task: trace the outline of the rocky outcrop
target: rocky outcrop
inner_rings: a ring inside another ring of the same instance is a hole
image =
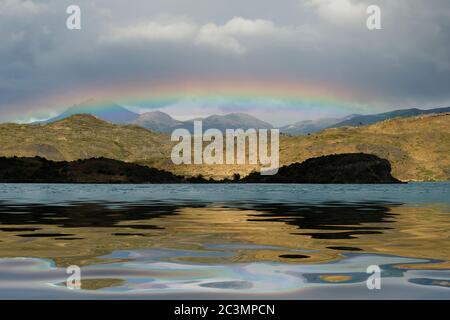
[[[175,183],[182,182],[185,180],[169,172],[135,164],[104,158],[94,158],[69,162],[65,161],[51,161],[41,157],[35,157],[31,158],[23,157],[14,157],[10,158],[0,157],[0,182],[7,183]]]
[[[392,176],[390,163],[386,160],[370,154],[358,153],[360,154],[344,154],[324,156],[307,160],[302,163],[297,163],[281,167],[276,175],[264,176],[255,172],[241,179],[237,174],[233,180],[226,179],[221,181],[206,179],[200,176],[187,178],[175,175],[166,171],[130,163],[104,158],[94,158],[69,162],[65,161],[53,161],[40,157],[14,157],[10,158],[0,157],[0,183],[322,183],[326,184],[335,183],[401,183]]]
[[[333,183],[340,184],[355,184],[396,183],[401,183],[391,175],[391,166],[388,160],[380,158],[374,155],[359,153],[355,154],[341,154],[324,156],[316,158],[312,158],[300,163],[296,163],[286,166],[281,167],[276,175],[268,176],[264,176],[259,173],[254,172],[241,180],[242,182],[253,183],[318,183],[329,184]]]

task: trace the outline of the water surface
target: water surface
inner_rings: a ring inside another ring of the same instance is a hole
[[[450,183],[415,183],[406,185],[114,185],[0,184],[0,298],[39,298],[43,299],[114,298],[150,299],[167,298],[193,299],[212,298],[312,299],[316,298],[385,299],[450,299]],[[71,265],[81,266],[82,290],[72,290],[66,287],[66,268]],[[382,270],[382,290],[368,290],[366,268],[377,264]]]

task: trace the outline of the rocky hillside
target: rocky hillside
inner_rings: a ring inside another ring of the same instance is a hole
[[[288,164],[297,161],[328,154],[341,153],[355,153],[360,152],[373,154],[390,161],[393,169],[393,176],[403,181],[411,181],[450,180],[450,113],[443,114],[391,119],[373,125],[361,127],[346,127],[329,129],[317,134],[306,137],[286,137],[280,145],[281,151],[281,163]]]
[[[129,162],[144,161],[150,164],[164,160],[170,161],[169,155],[171,150],[170,137],[164,134],[155,133],[135,125],[116,125],[99,119],[90,115],[75,115],[53,123],[43,125],[33,124],[29,125],[19,124],[0,124],[0,156],[18,156],[29,157],[40,156],[50,160],[64,160],[68,161],[98,157],[110,158]]]
[[[69,118],[45,125],[4,124],[0,125],[0,156],[24,156],[28,157],[39,156],[52,160],[71,160],[103,157],[142,164],[160,169],[164,169],[180,175],[194,176],[201,174],[206,177],[222,178],[231,176],[238,172],[242,177],[259,168],[253,165],[234,166],[224,165],[190,165],[174,166],[170,159],[170,153],[173,145],[168,134],[155,133],[140,127],[131,125],[115,125],[87,115],[76,115]],[[369,153],[388,160],[392,165],[392,176],[404,181],[450,180],[450,114],[439,114],[387,120],[373,125],[360,127],[346,127],[329,129],[313,135],[296,137],[282,135],[280,139],[280,165],[286,165],[325,155],[347,153]]]
[[[423,115],[415,117],[398,118],[384,121],[369,126],[357,127],[345,127],[328,129],[308,136],[294,136],[280,135],[280,165],[286,165],[325,155],[348,153],[363,153],[372,154],[389,161],[392,166],[392,175],[402,181],[450,181],[450,113],[444,114]],[[243,177],[255,170],[259,172],[259,168],[251,165],[233,166],[222,165],[216,166],[174,166],[169,162],[169,170],[178,174],[199,174],[221,178],[238,173]]]

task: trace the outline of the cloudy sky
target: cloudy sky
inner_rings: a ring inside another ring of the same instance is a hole
[[[276,124],[285,124],[305,119],[361,113],[376,113],[399,108],[420,107],[425,108],[450,106],[450,2],[446,0],[276,0],[96,0],[0,0],[0,121],[25,121],[52,116],[75,104],[91,99],[116,101],[136,111],[159,109],[181,119],[216,113],[240,111],[247,112]],[[381,7],[382,30],[369,31],[366,26],[367,8],[371,3]],[[66,7],[75,3],[81,7],[81,30],[67,30],[66,25]]]

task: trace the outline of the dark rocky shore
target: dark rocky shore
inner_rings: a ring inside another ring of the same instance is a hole
[[[297,163],[281,167],[276,175],[265,176],[255,172],[243,178],[237,176],[232,180],[227,179],[222,181],[208,180],[201,177],[195,177],[187,178],[175,175],[166,171],[130,163],[104,158],[94,158],[69,162],[65,161],[54,162],[41,157],[28,158],[24,157],[14,157],[10,158],[0,157],[0,183],[356,183],[400,183],[400,181],[391,176],[391,164],[386,160],[373,155],[359,153],[361,154],[346,154],[332,155],[309,159],[302,163]]]
[[[366,184],[389,183],[402,183],[391,175],[391,165],[388,160],[380,158],[374,155],[361,153],[354,154],[341,154],[324,156],[316,158],[312,158],[300,163],[296,163],[286,166],[281,167],[276,175],[269,176],[265,176],[255,172],[242,179],[242,182],[251,183],[295,183],[344,184]]]
[[[15,183],[181,183],[184,179],[169,172],[135,164],[104,158],[94,158],[69,162],[65,161],[51,161],[41,157],[14,157],[10,158],[0,157],[0,182]]]

